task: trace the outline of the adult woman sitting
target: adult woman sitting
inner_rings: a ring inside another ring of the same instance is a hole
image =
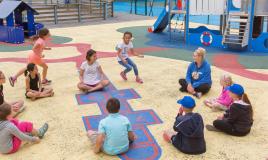
[[[206,50],[204,48],[198,47],[200,48],[196,49],[193,55],[194,62],[191,63],[188,67],[186,75],[186,79],[179,79],[179,83],[181,86],[180,91],[183,92],[187,92],[199,98],[203,95],[207,93],[210,89],[212,84],[211,77],[211,70],[210,65],[205,59]]]

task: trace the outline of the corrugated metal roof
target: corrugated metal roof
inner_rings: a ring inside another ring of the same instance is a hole
[[[35,15],[39,13],[36,11],[27,4],[26,3],[22,1],[17,1],[5,0],[0,3],[0,19],[4,19],[5,18],[16,9],[19,9],[23,11],[23,10],[27,10],[29,9],[33,11]]]

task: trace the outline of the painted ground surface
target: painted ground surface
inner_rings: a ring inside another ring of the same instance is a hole
[[[0,159],[92,159],[148,159],[149,155],[153,159],[263,159],[268,155],[267,150],[268,123],[266,104],[268,104],[267,97],[268,79],[267,62],[268,56],[263,53],[256,54],[248,53],[232,53],[222,50],[208,49],[207,59],[213,65],[212,70],[213,86],[210,93],[197,102],[196,111],[202,115],[206,124],[211,123],[220,113],[211,111],[203,106],[202,102],[205,98],[217,96],[220,91],[219,76],[228,71],[235,81],[244,85],[254,107],[254,124],[251,134],[242,138],[232,137],[219,133],[213,133],[205,131],[207,146],[207,153],[197,156],[189,156],[179,152],[161,139],[163,129],[171,128],[178,110],[176,100],[186,95],[178,92],[177,79],[184,76],[193,51],[197,46],[184,47],[176,42],[170,42],[166,33],[158,35],[148,34],[144,25],[152,25],[152,20],[130,22],[51,29],[52,39],[48,44],[53,50],[45,52],[45,59],[49,66],[49,78],[53,80],[52,86],[56,93],[54,97],[31,102],[24,98],[24,78],[21,77],[15,87],[11,88],[7,83],[4,87],[6,100],[24,99],[28,109],[18,118],[33,121],[39,127],[44,121],[50,124],[49,132],[41,143],[36,145],[26,144],[18,153],[11,155],[0,155]],[[87,129],[96,129],[99,120],[108,113],[104,109],[106,99],[112,96],[119,98],[122,104],[122,113],[129,117],[138,136],[138,140],[133,145],[128,153],[124,155],[111,157],[103,154],[96,155],[91,151],[92,146],[85,135]],[[78,81],[77,68],[84,59],[85,53],[90,47],[98,51],[99,62],[106,74],[113,84],[104,91],[86,95],[82,94],[75,88]],[[114,49],[116,44],[121,40],[122,33],[127,30],[134,33],[134,44],[137,51],[146,54],[145,58],[132,57],[138,66],[145,83],[141,85],[135,83],[133,73],[129,74],[129,82],[123,82],[118,74],[123,69],[116,61]],[[15,73],[18,69],[24,66],[31,46],[27,44],[15,46],[0,44],[0,69],[8,76]]]

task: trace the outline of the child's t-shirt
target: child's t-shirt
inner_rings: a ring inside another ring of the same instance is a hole
[[[96,60],[93,64],[89,65],[87,61],[86,61],[82,63],[80,68],[83,70],[84,70],[83,81],[86,84],[90,85],[94,85],[100,82],[101,80],[100,74],[98,68],[99,67],[101,66],[99,64]]]
[[[128,132],[133,130],[130,123],[127,117],[124,116],[119,114],[120,113],[116,113],[114,114],[110,114],[105,118],[101,120],[99,124],[98,131],[100,133],[104,133],[106,137],[105,138],[104,144],[103,147],[104,152],[111,155],[116,155],[127,151],[129,147],[129,143]]]
[[[44,40],[41,38],[37,38],[39,39],[35,42],[34,46],[39,45],[41,46],[37,48],[33,47],[33,53],[34,53],[39,56],[41,57],[42,55],[42,53],[46,45]]]
[[[128,54],[129,50],[133,48],[133,43],[131,42],[128,43],[130,44],[124,44],[126,43],[122,42],[118,44],[116,48],[119,49],[123,50],[122,51],[122,57],[123,59],[127,59],[129,57]],[[117,58],[118,59],[116,60],[121,61],[121,57],[120,59],[118,55]]]

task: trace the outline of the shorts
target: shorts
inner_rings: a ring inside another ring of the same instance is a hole
[[[27,99],[31,98],[27,96],[27,93],[30,91],[26,91],[25,95]],[[42,87],[41,92],[43,92],[45,88],[43,88]]]
[[[43,64],[44,62],[42,58],[35,53],[33,52],[31,52],[28,57],[28,63],[33,63],[37,65]]]

